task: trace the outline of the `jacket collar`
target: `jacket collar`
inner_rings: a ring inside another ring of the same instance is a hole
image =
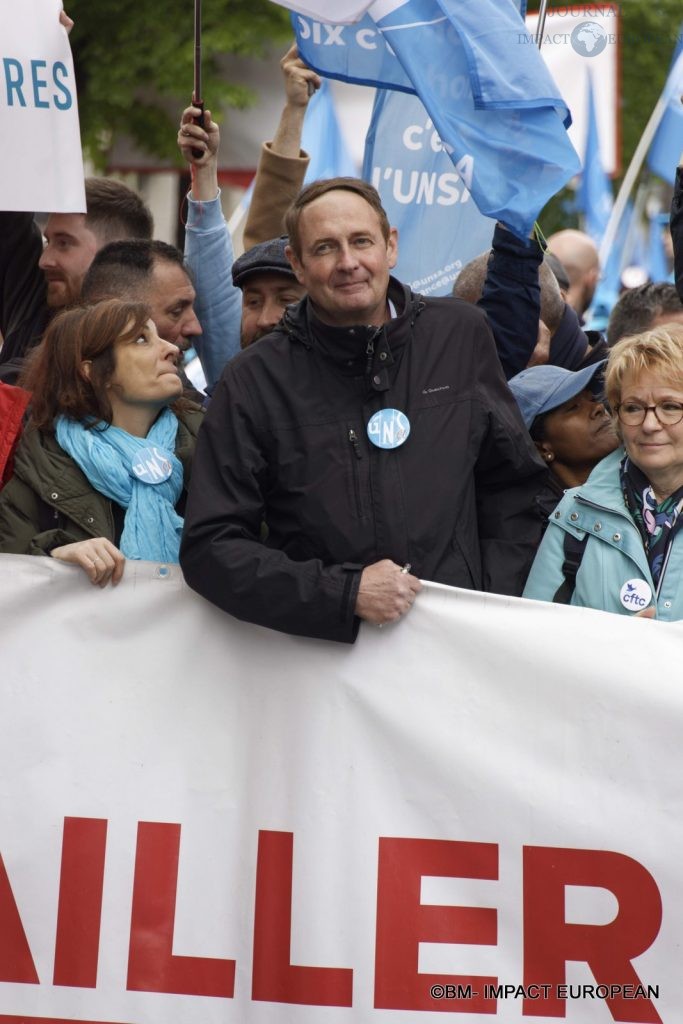
[[[619,465],[625,454],[625,450],[621,446],[604,458],[594,467],[585,484],[581,485],[572,492],[578,497],[623,512],[624,505],[619,484]]]
[[[391,277],[387,297],[394,305],[397,315],[382,326],[364,325],[337,327],[322,322],[317,316],[310,300],[306,296],[297,304],[286,309],[280,329],[285,331],[293,341],[297,341],[310,350],[314,349],[336,365],[341,372],[350,376],[372,375],[383,378],[387,369],[396,361],[400,352],[409,340],[415,320],[424,307],[424,301],[413,295],[409,288]]]

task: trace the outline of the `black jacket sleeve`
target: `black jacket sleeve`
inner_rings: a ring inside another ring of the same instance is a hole
[[[267,529],[267,497],[271,479],[267,456],[267,429],[260,425],[258,411],[234,366],[228,364],[212,399],[197,443],[179,562],[189,585],[205,598],[237,618],[291,634],[351,643],[357,636],[359,621],[354,612],[361,570],[359,565],[324,565],[320,560],[294,561],[285,552],[269,547],[264,535]]]
[[[544,256],[540,246],[534,239],[521,240],[497,223],[494,233],[482,298],[478,304],[486,314],[493,332],[499,357],[505,376],[508,380],[527,366],[537,342],[540,313],[540,289],[538,268]]]
[[[523,422],[516,403],[504,380],[491,347],[480,345],[476,396],[486,417],[486,430],[481,443],[475,470],[478,527],[484,591],[517,596],[521,594],[541,537],[543,522],[538,503],[538,495],[546,485],[547,469],[540,458]]]
[[[683,166],[679,166],[676,171],[675,185],[671,208],[670,221],[670,229],[673,243],[675,283],[679,297],[683,303]]]
[[[38,264],[43,249],[41,233],[31,213],[0,212],[0,329],[4,342],[0,351],[0,362],[4,363],[12,359],[23,357],[30,348],[39,342],[46,326],[49,314],[46,303],[46,287],[44,278]]]

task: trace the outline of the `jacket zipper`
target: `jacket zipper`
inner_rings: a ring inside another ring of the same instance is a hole
[[[578,494],[575,498],[576,501],[584,505],[605,513],[615,514],[632,522],[631,518],[627,513],[615,508],[611,507],[602,506]]]
[[[352,461],[352,473],[357,514],[362,519],[363,513],[361,502],[361,492],[360,469],[359,462],[363,459],[363,455],[358,436],[353,428],[349,428],[348,433],[348,440],[352,448],[355,457]]]
[[[366,347],[366,376],[369,377],[372,371],[373,360],[375,349],[375,341],[381,333],[383,328],[379,326],[369,338]]]

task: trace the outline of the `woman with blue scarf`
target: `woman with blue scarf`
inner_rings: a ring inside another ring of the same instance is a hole
[[[620,341],[610,350],[605,377],[607,399],[622,446],[597,464],[584,484],[568,490],[550,517],[548,528],[532,568],[523,596],[540,600],[561,601],[623,614],[642,614],[664,620],[683,619],[683,410],[683,325],[671,323]]]
[[[177,564],[191,460],[203,412],[182,397],[182,383],[178,373],[179,349],[159,336],[145,306],[111,299],[95,306],[64,311],[53,320],[41,345],[36,349],[22,383],[32,394],[31,417],[15,456],[14,476],[0,494],[0,552],[46,555],[81,566],[95,585],[119,582],[127,558]]]

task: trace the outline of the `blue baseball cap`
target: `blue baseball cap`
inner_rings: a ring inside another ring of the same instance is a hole
[[[508,384],[519,406],[525,424],[528,430],[537,417],[558,407],[588,387],[597,394],[602,390],[601,372],[607,360],[603,360],[576,371],[572,371],[558,366],[546,364],[527,368],[509,380]]]

